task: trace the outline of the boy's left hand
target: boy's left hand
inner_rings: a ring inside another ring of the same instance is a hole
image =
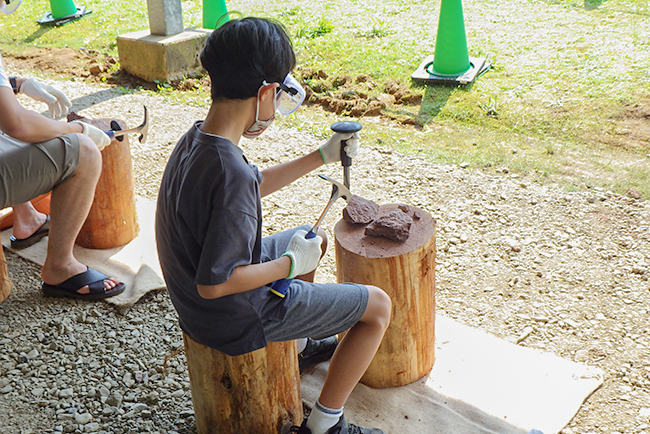
[[[346,144],[344,149],[349,158],[353,158],[356,156],[359,146],[359,136],[358,131],[354,133],[334,133],[327,142],[319,147],[320,154],[325,164],[341,161],[341,144],[344,140]]]

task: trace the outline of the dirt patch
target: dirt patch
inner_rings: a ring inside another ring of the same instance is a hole
[[[611,145],[628,149],[636,149],[645,152],[650,150],[650,98],[637,103],[624,107],[621,114],[611,120],[616,124],[612,129],[612,133],[602,136],[598,141]]]
[[[418,105],[422,103],[422,94],[411,90],[408,84],[389,79],[384,83],[377,83],[370,75],[362,74],[355,77],[347,75],[331,76],[324,71],[307,67],[298,69],[295,74],[307,91],[307,104],[316,105],[339,115],[348,115],[354,117],[382,116],[399,122],[405,125],[416,125],[414,118],[403,115],[399,116],[384,110],[388,107],[395,108]],[[151,83],[131,75],[119,66],[118,58],[93,50],[62,48],[30,48],[19,54],[8,54],[4,58],[8,66],[15,70],[36,70],[42,73],[57,77],[72,76],[95,82],[112,84],[128,88],[141,88],[153,90],[158,89],[158,83]],[[206,76],[175,81],[168,84],[176,91],[190,91],[202,88],[209,91],[210,87],[209,79]]]
[[[133,76],[120,68],[118,58],[94,50],[63,48],[29,48],[18,54],[10,54],[3,56],[3,60],[12,70],[34,70],[55,77],[69,77],[82,78],[90,81],[113,84],[129,88],[141,87],[147,89],[156,89],[156,85]]]

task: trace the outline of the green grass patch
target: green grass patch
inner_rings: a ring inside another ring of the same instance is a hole
[[[348,0],[319,2],[291,0],[280,2],[228,1],[229,10],[277,19],[286,27],[293,40],[301,67],[327,72],[328,79],[310,79],[314,89],[321,85],[323,94],[339,89],[332,83],[337,77],[367,75],[373,79],[354,88],[371,99],[386,93],[386,83],[393,81],[405,85],[412,94],[421,96],[421,103],[388,104],[380,117],[362,118],[364,142],[422,156],[439,163],[469,163],[469,167],[526,174],[541,182],[558,181],[572,188],[600,187],[623,192],[632,187],[650,198],[650,133],[629,108],[650,106],[650,82],[647,77],[650,60],[650,8],[648,0],[479,0],[464,3],[464,19],[470,56],[486,56],[493,67],[471,86],[452,88],[411,84],[410,75],[422,60],[434,52],[440,2],[423,2],[416,0]],[[13,16],[0,16],[0,51],[18,52],[28,47],[91,48],[116,56],[116,35],[148,28],[146,2],[88,0],[82,3],[94,13],[62,27],[42,27],[35,22],[50,8],[47,0],[25,2]],[[303,108],[297,116],[279,120],[280,124],[300,128],[319,135],[328,135],[329,125],[340,117],[319,108]],[[206,105],[207,93],[200,85],[178,92],[160,83],[158,91],[171,101]],[[201,27],[201,1],[182,1],[185,27]]]

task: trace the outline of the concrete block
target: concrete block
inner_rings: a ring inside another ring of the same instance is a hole
[[[181,33],[170,36],[152,35],[149,30],[145,30],[118,36],[117,40],[118,52],[121,66],[129,73],[148,81],[160,80],[168,82],[199,74],[202,69],[198,56],[202,50],[212,30],[187,28]]]
[[[184,31],[183,21],[181,0],[147,0],[150,29],[152,35],[168,36],[177,34]]]

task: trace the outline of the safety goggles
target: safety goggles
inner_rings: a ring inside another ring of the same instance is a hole
[[[282,115],[289,115],[297,110],[305,99],[306,94],[304,90],[295,78],[289,73],[285,78],[278,90],[276,96],[276,110]]]
[[[23,0],[0,0],[0,12],[4,13],[4,14],[8,15],[14,12],[20,5],[22,1]]]

